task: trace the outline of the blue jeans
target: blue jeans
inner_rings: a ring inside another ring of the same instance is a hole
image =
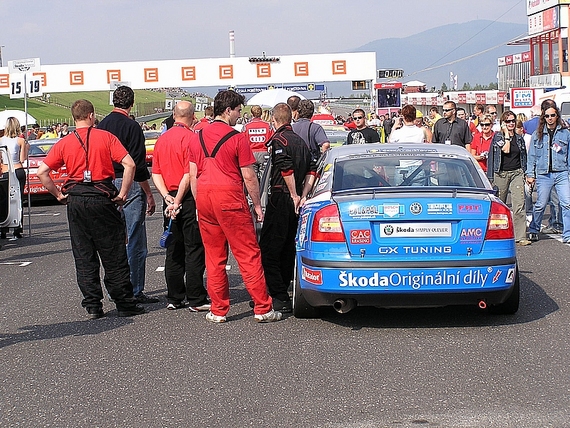
[[[561,208],[558,196],[554,187],[551,192],[550,199],[548,204],[550,213],[548,224],[548,227],[560,230],[562,230],[563,226],[561,214]]]
[[[133,182],[125,204],[122,208],[122,211],[126,222],[128,242],[126,247],[127,251],[128,262],[130,267],[130,277],[133,287],[133,293],[135,297],[139,296],[144,291],[146,260],[148,251],[147,246],[146,221],[146,214],[147,200],[146,195],[138,182]],[[116,188],[120,189],[122,184],[122,178],[117,178],[115,181]]]
[[[562,212],[563,233],[562,236],[563,239],[570,239],[570,182],[567,170],[561,172],[554,172],[546,174],[537,175],[536,182],[537,196],[537,200],[534,206],[533,213],[533,218],[529,228],[529,233],[538,233],[541,227],[544,211],[550,199],[551,191],[555,186]]]

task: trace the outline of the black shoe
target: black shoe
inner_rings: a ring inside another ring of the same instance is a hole
[[[278,299],[274,298],[273,299],[273,309],[278,312],[285,313],[291,313],[292,311],[292,304],[290,300],[286,301],[282,301]]]
[[[529,237],[528,239],[532,242],[534,242],[539,241],[539,237],[538,233],[529,233]]]
[[[7,235],[6,237],[6,232],[0,232],[0,239],[6,239]]]
[[[157,298],[148,296],[143,293],[139,294],[140,295],[135,296],[135,302],[138,303],[143,304],[147,304],[158,303],[160,300]]]
[[[89,307],[88,306],[87,311],[89,315],[89,319],[93,319],[92,320],[101,318],[104,316],[104,312],[102,308],[100,307]]]
[[[119,317],[128,317],[142,314],[146,313],[146,311],[144,307],[138,304],[131,307],[125,308],[120,308],[122,309],[117,308]]]
[[[19,232],[14,232],[13,237],[17,239],[22,239],[22,234]]]

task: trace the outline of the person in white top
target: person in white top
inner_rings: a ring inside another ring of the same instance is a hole
[[[390,132],[389,141],[391,143],[423,143],[425,138],[423,130],[415,126],[416,112],[416,108],[411,105],[405,105],[401,111],[401,115],[403,118],[403,126]]]

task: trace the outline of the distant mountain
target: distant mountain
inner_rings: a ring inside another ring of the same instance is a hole
[[[438,90],[444,82],[449,88],[451,71],[458,76],[458,87],[461,88],[466,81],[472,85],[479,84],[486,85],[497,80],[497,58],[503,56],[526,51],[529,46],[506,46],[508,41],[527,34],[527,26],[523,24],[504,23],[485,20],[476,20],[464,23],[444,25],[404,38],[392,38],[375,40],[354,50],[356,52],[376,52],[378,69],[404,69],[404,81],[419,80],[426,83],[428,88],[435,86]],[[465,60],[428,71],[417,73],[415,72],[471,56],[496,46],[499,47]]]

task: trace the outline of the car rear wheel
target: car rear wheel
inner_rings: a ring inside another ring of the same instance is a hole
[[[317,317],[319,313],[318,309],[310,305],[306,300],[303,295],[302,288],[301,290],[299,275],[298,277],[297,265],[295,265],[294,276],[293,298],[292,301],[293,311],[293,315],[298,318],[313,318]]]
[[[520,298],[520,288],[518,267],[515,276],[514,284],[512,292],[505,302],[496,305],[492,305],[489,309],[491,313],[496,314],[508,315],[516,313],[518,311]]]

